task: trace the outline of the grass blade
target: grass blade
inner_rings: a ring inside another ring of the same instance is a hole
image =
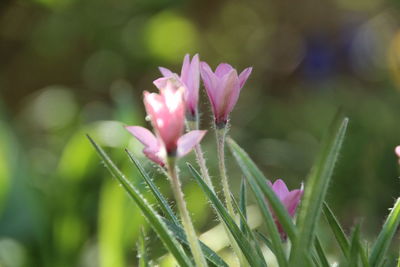
[[[200,240],[200,245],[205,256],[208,262],[216,266],[221,267],[228,267],[228,264],[221,258],[211,249],[206,245],[202,242]],[[179,226],[172,222],[166,219],[164,219],[164,221],[169,228],[174,234],[178,240],[182,243],[189,249],[189,244],[186,238],[184,231],[181,226]]]
[[[244,231],[242,230],[243,233],[249,238],[254,249],[260,258],[264,259],[264,257],[257,240],[252,230],[248,224],[246,219],[243,214],[240,207],[234,197],[231,194],[232,202],[234,207],[237,211],[239,215],[241,224],[243,224]]]
[[[323,206],[323,212],[326,219],[344,255],[347,258],[349,254],[349,248],[350,246],[349,241],[347,237],[335,216],[332,211],[327,204],[328,203],[324,203]]]
[[[317,235],[315,238],[315,249],[317,253],[318,257],[322,267],[330,267],[330,265],[326,257],[326,254],[324,250],[318,237]]]
[[[265,235],[258,231],[256,231],[256,233],[259,238],[275,255],[274,247],[273,247],[271,242]]]
[[[265,196],[286,233],[293,243],[296,238],[296,230],[292,221],[292,219],[289,215],[286,209],[276,195],[272,189],[267,183],[267,179],[262,173],[244,150],[232,139],[228,137],[227,142],[232,153],[237,161],[239,166],[250,184],[250,181],[254,182],[251,184],[257,184],[260,189]]]
[[[241,183],[240,192],[240,196],[239,209],[242,214],[243,220],[241,217],[240,225],[240,229],[241,229],[243,233],[244,231],[246,234],[245,225],[247,221],[247,211],[246,207],[247,203],[247,188],[246,184],[245,179],[242,179]]]
[[[259,207],[268,231],[275,254],[275,255],[280,266],[287,266],[287,261],[282,244],[282,241],[273,217],[259,186],[258,186],[254,180],[248,178],[248,182],[254,194],[256,200]]]
[[[172,221],[177,225],[181,225],[178,219],[169,205],[167,200],[166,200],[152,180],[139,162],[127,149],[125,150],[130,159],[134,164],[139,171],[150,190],[154,196],[160,207],[167,218],[168,219]]]
[[[246,259],[251,266],[266,266],[264,259],[260,259],[253,249],[250,243],[237,225],[224,206],[215,194],[207,185],[203,180],[199,173],[195,170],[191,164],[187,163],[189,169],[196,181],[200,186],[212,204],[212,205],[223,221],[236,241]]]
[[[306,185],[303,200],[299,212],[298,221],[299,237],[292,249],[291,260],[297,264],[304,256],[304,255],[310,248],[314,239],[316,225],[319,220],[323,202],[325,198],[330,179],[344,138],[348,123],[348,118],[342,118],[341,113],[338,113],[331,126],[327,136],[323,142],[322,149],[318,157],[316,162],[312,168]]]
[[[106,167],[110,172],[119,182],[123,187],[132,199],[137,205],[141,210],[143,214],[146,218],[165,246],[175,258],[180,266],[193,266],[192,262],[186,254],[181,246],[170,231],[161,218],[135,187],[131,183],[127,178],[116,166],[100,146],[98,146],[90,136],[87,136],[90,141],[96,150],[98,154],[103,161]]]
[[[138,266],[141,267],[149,267],[150,265],[149,259],[147,254],[145,241],[145,237],[143,229],[141,229],[139,235],[137,244],[138,260]]]
[[[358,242],[359,250],[361,261],[363,267],[370,267],[369,261],[368,258],[366,251],[363,246],[362,242],[361,241],[361,237],[356,241]]]
[[[358,267],[359,259],[359,242],[358,244],[359,237],[360,227],[358,223],[354,231],[353,232],[351,240],[349,254],[349,258],[348,267]]]
[[[173,232],[179,241],[185,245],[189,249],[187,240],[184,232],[180,223],[178,219],[172,210],[167,201],[142,166],[130,151],[126,150],[127,153],[130,159],[135,165],[141,174],[153,195],[163,211],[167,218],[163,220],[167,225],[169,229]],[[200,242],[203,252],[207,260],[213,264],[217,266],[228,266],[218,255],[207,246],[204,243]]]
[[[369,260],[372,267],[376,267],[381,266],[387,251],[395,233],[400,223],[400,198],[398,198],[395,203],[394,207],[392,208],[390,213],[384,224],[382,229],[372,249]]]

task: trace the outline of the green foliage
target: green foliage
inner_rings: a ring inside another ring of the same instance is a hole
[[[150,263],[146,248],[146,244],[145,235],[143,229],[140,232],[137,245],[138,256],[139,262],[138,266],[141,267],[149,267],[151,266]]]
[[[397,229],[398,229],[400,222],[400,198],[398,198],[395,203],[387,219],[386,220],[380,233],[372,248],[370,256],[369,261],[372,267],[377,267],[382,266],[383,262],[385,258],[385,255],[392,240]]]
[[[88,136],[89,140],[95,148],[105,165],[111,173],[118,181],[124,188],[139,207],[142,211],[144,215],[169,251],[173,254],[178,263],[182,266],[192,266],[192,263],[176,239],[161,218],[152,207],[141,194],[132,184],[121,172],[102,149]]]
[[[188,163],[188,166],[192,174],[195,179],[199,184],[208,198],[211,202],[213,206],[216,211],[220,216],[232,235],[235,239],[242,251],[247,260],[251,266],[266,266],[264,259],[260,258],[254,251],[251,244],[244,234],[240,229],[235,222],[234,218],[230,217],[227,210],[222,203],[215,194],[207,185],[203,180],[199,173]]]
[[[297,266],[302,267],[317,266],[328,267],[332,265],[328,260],[332,257],[324,248],[332,243],[325,244],[325,239],[321,240],[317,232],[320,214],[322,211],[344,257],[335,256],[336,261],[342,266],[357,267],[380,267],[389,258],[388,249],[400,224],[400,197],[396,202],[372,247],[369,257],[367,248],[362,238],[359,223],[353,230],[351,236],[347,236],[336,217],[325,201],[326,194],[329,183],[344,137],[348,120],[338,115],[332,124],[324,141],[320,155],[311,171],[305,187],[305,198],[302,202],[298,221],[295,225],[287,211],[268,184],[266,178],[244,150],[231,139],[226,140],[238,164],[244,175],[240,188],[238,204],[232,194],[232,202],[239,218],[232,218],[219,198],[190,163],[187,163],[190,172],[204,193],[220,219],[237,243],[242,253],[250,266],[268,266],[272,259],[264,256],[263,251],[265,247],[271,251],[280,266]],[[100,147],[89,137],[93,145],[107,167],[139,207],[144,215],[167,249],[181,266],[192,266],[190,251],[186,236],[178,218],[167,200],[136,158],[127,150],[129,158],[133,162],[155,199],[162,216],[147,202],[138,190],[120,171]],[[252,229],[249,224],[247,185],[249,185],[262,217],[266,231],[265,235],[262,229]],[[201,242],[201,248],[210,266],[229,266],[218,254],[205,244]],[[146,247],[145,237],[142,232],[139,238],[138,246],[139,266],[149,266],[150,259]],[[293,245],[288,247],[279,234],[273,215],[278,219]]]
[[[329,207],[327,203],[324,203],[323,208],[323,212],[328,223],[344,255],[349,256],[345,254],[349,251],[349,242],[344,232],[337,219]]]
[[[319,157],[317,159],[315,164],[312,169],[307,182],[303,199],[300,207],[297,225],[299,232],[299,236],[294,244],[294,248],[291,255],[291,262],[294,263],[300,261],[306,257],[303,256],[307,255],[314,239],[316,226],[318,222],[322,207],[326,194],[329,183],[345,134],[348,122],[347,118],[343,118],[339,113],[328,131],[327,137],[324,141],[322,147]]]
[[[131,160],[135,165],[148,186],[151,192],[155,197],[159,206],[164,213],[165,218],[164,222],[175,235],[178,240],[188,249],[188,243],[185,235],[181,225],[178,219],[172,210],[165,198],[151,179],[136,158],[127,150],[126,151],[128,155]],[[219,256],[203,243],[201,241],[201,246],[207,260],[216,265],[217,266],[227,266],[226,264]]]

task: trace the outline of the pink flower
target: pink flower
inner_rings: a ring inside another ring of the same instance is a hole
[[[201,76],[208,96],[210,100],[215,119],[216,126],[223,126],[227,123],[229,114],[233,109],[237,101],[242,88],[252,71],[251,67],[245,69],[238,75],[237,71],[231,65],[224,63],[219,64],[214,73],[207,63],[201,61],[200,68]]]
[[[395,148],[395,152],[399,159],[398,163],[400,164],[400,145]]]
[[[206,132],[198,130],[184,134],[185,106],[183,99],[183,88],[180,82],[173,78],[162,78],[153,82],[160,88],[160,94],[154,93],[144,92],[144,102],[147,113],[150,119],[155,132],[155,135],[145,128],[138,126],[130,126],[126,127],[128,131],[136,137],[145,147],[142,152],[150,159],[158,164],[163,166],[166,162],[167,156],[174,156],[181,157],[190,152],[193,147],[201,141]]]
[[[304,191],[302,188],[289,191],[285,183],[280,179],[278,179],[272,184],[269,180],[268,183],[271,187],[279,199],[287,210],[290,216],[293,218],[296,212],[296,210],[299,204]],[[272,212],[277,226],[283,240],[287,239],[286,238],[286,234],[283,229],[281,224],[279,222],[274,213],[275,212]]]
[[[161,67],[158,68],[164,77],[169,77],[174,76],[179,78],[181,82],[185,87],[185,95],[186,111],[189,118],[195,119],[197,115],[197,110],[199,94],[200,75],[199,62],[199,55],[197,54],[190,60],[189,54],[186,54],[182,65],[181,73],[180,77],[176,74],[172,72],[168,69]]]

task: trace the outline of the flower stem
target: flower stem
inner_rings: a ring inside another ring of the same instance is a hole
[[[211,179],[207,168],[206,163],[202,149],[200,144],[195,145],[195,153],[197,162],[200,168],[201,173],[207,185],[211,188],[214,193],[216,191],[215,190]],[[194,130],[198,130],[199,128],[199,124],[198,115],[195,120],[187,120],[187,125],[188,131]]]
[[[228,179],[225,164],[225,150],[224,152],[225,144],[225,138],[227,130],[227,126],[222,127],[222,128],[215,125],[215,128],[217,140],[217,146],[219,167],[221,178],[224,196],[226,205],[229,213],[232,218],[235,219],[235,214],[232,203],[231,194],[229,187]],[[228,236],[231,243],[232,248],[237,256],[240,262],[240,266],[245,267],[249,265],[242,252],[236,241],[230,232],[225,226],[225,230]]]
[[[196,158],[198,165],[199,165],[202,176],[207,184],[214,193],[215,193],[215,189],[214,187],[207,168],[206,163],[200,144],[196,144],[195,149]],[[227,228],[225,224],[223,224],[224,228],[225,231],[230,241],[232,247],[235,253],[238,257],[240,264],[241,267],[249,266],[242,253],[236,241],[230,232]],[[195,120],[187,120],[187,130],[189,131],[194,130],[198,130],[199,128],[199,123],[198,116],[196,116]],[[218,214],[216,215],[218,216],[220,221],[222,222],[222,220]]]
[[[233,218],[235,217],[235,213],[233,207],[231,197],[231,192],[230,192],[228,179],[225,164],[225,139],[227,128],[226,126],[220,129],[217,125],[216,127],[217,147],[219,168],[221,179],[224,197],[225,199],[225,203],[229,213]]]
[[[169,156],[168,161],[168,173],[170,177],[172,187],[174,196],[178,207],[182,222],[187,238],[196,266],[204,267],[208,266],[205,259],[203,254],[192,222],[184,199],[184,195],[181,188],[181,184],[178,175],[175,165],[175,158]]]

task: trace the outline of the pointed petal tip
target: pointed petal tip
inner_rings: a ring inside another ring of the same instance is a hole
[[[195,146],[200,143],[207,131],[205,130],[194,130],[185,134],[178,139],[178,157],[182,157],[191,151],[194,147]]]
[[[161,74],[165,77],[172,76],[173,74],[174,73],[170,70],[166,68],[162,67],[158,67],[159,70]]]
[[[274,192],[277,194],[280,199],[283,199],[289,192],[289,191],[286,185],[283,180],[279,179],[277,179],[273,184],[272,189],[273,187]]]

